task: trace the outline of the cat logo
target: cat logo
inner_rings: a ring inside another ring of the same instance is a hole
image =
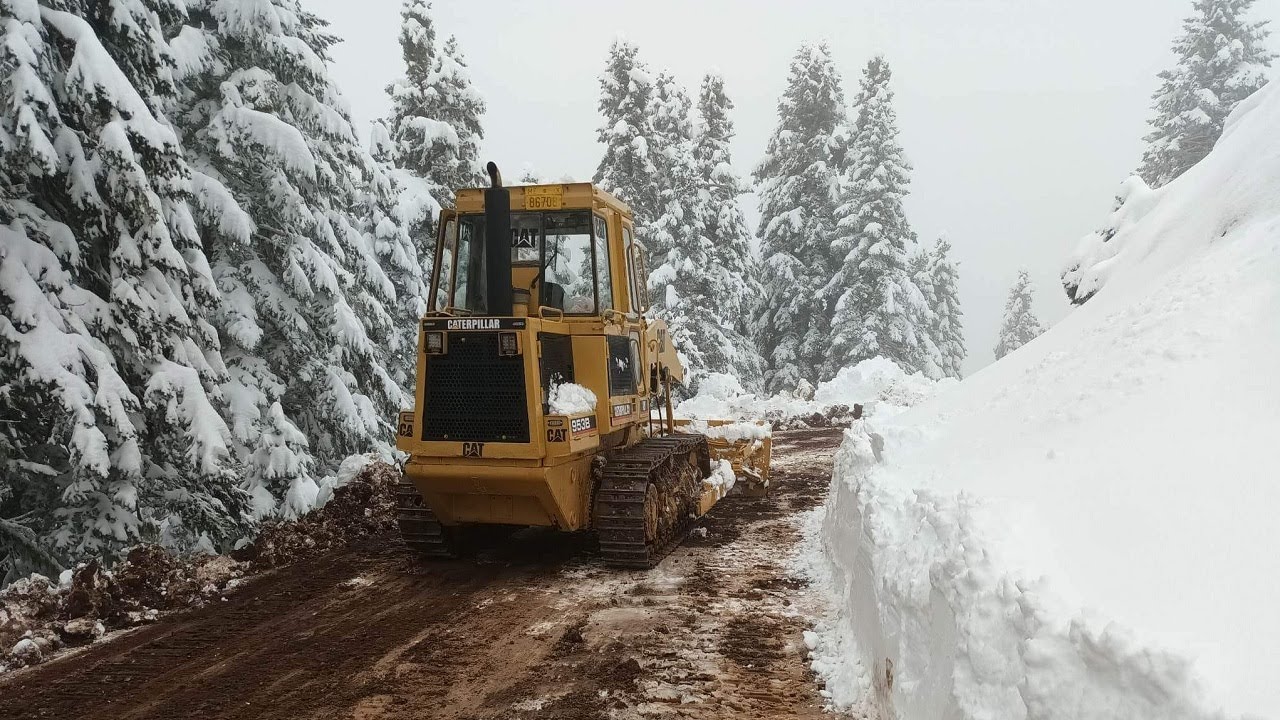
[[[567,431],[564,429],[547,429],[547,441],[553,443],[565,442],[567,438]]]
[[[472,458],[478,458],[482,456],[482,454],[484,443],[474,442],[463,442],[463,457]]]

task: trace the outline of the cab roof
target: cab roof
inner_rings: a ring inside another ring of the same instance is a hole
[[[591,183],[551,183],[534,185],[506,186],[511,195],[511,208],[513,212],[533,210],[582,209],[609,208],[629,219],[633,219],[633,213],[628,205],[610,193]],[[484,212],[484,188],[468,188],[456,191],[456,210],[461,213]]]

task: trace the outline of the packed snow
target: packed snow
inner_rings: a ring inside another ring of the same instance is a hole
[[[704,485],[710,486],[719,490],[722,496],[727,494],[732,490],[736,483],[736,477],[731,462],[727,460],[722,459],[717,461],[710,477],[704,480]]]
[[[868,415],[887,416],[896,414],[956,384],[954,379],[934,381],[919,373],[908,373],[886,358],[874,358],[840,370],[832,380],[820,383],[815,389],[805,383],[796,392],[785,392],[768,398],[746,392],[734,376],[723,374],[712,374],[701,381],[698,394],[680,403],[676,409],[676,416],[696,420],[726,419],[769,422],[778,427],[791,427],[802,424],[814,416],[827,418],[846,413],[856,404],[861,404]],[[732,425],[720,432],[737,432]]]
[[[1277,643],[1280,637],[1280,555],[1275,552],[1274,512],[1280,501],[1273,449],[1280,419],[1280,168],[1280,87],[1273,84],[1236,112],[1214,152],[1176,181],[1155,191],[1131,183],[1114,235],[1085,238],[1066,279],[1093,298],[1045,334],[954,388],[897,417],[868,420],[884,438],[883,460],[877,463],[868,426],[859,423],[845,435],[827,507],[814,515],[804,561],[838,608],[815,627],[813,668],[824,678],[833,704],[877,715],[913,718],[1204,718],[1247,715],[1280,716]]]
[[[597,398],[591,390],[583,386],[571,383],[553,384],[549,391],[549,408],[552,415],[573,415],[595,411],[597,404]]]

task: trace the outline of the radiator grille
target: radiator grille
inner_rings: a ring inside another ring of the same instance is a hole
[[[446,354],[429,356],[427,360],[422,439],[432,441],[500,442],[529,443],[529,429],[522,356],[498,357],[498,332],[454,332],[448,334]]]

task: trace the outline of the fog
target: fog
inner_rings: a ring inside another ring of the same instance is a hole
[[[1139,163],[1157,73],[1174,62],[1169,46],[1191,8],[1190,0],[922,0],[774,3],[743,1],[604,3],[571,0],[479,3],[451,0],[435,3],[432,12],[439,38],[456,35],[487,108],[483,154],[514,176],[528,163],[546,178],[590,179],[603,151],[596,141],[598,81],[610,45],[620,34],[639,46],[643,60],[655,70],[668,69],[695,95],[703,73],[718,69],[736,106],[735,166],[745,178],[760,158],[774,124],[791,57],[803,42],[826,41],[843,76],[847,99],[853,100],[863,64],[875,53],[884,53],[894,70],[901,141],[914,168],[908,214],[923,243],[947,233],[959,261],[970,373],[991,361],[1006,294],[1020,267],[1029,269],[1036,283],[1036,310],[1048,325],[1069,312],[1057,277],[1073,243],[1104,220],[1118,185]],[[346,41],[333,50],[334,75],[348,98],[360,132],[389,109],[384,87],[404,70],[397,41],[400,3],[395,0],[310,0],[308,4]],[[1280,0],[1258,0],[1253,13],[1259,19],[1280,19]],[[749,218],[757,217],[753,196],[742,199]]]

